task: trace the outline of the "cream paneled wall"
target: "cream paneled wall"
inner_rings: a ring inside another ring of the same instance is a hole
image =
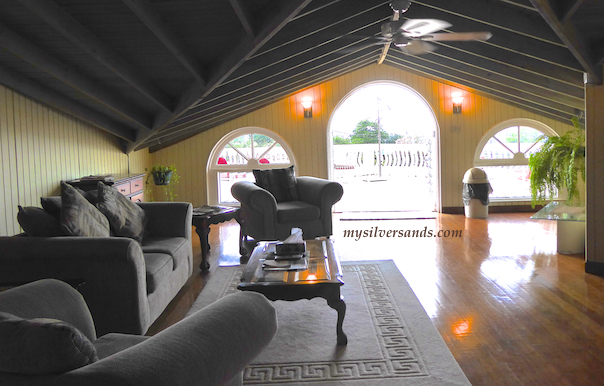
[[[177,188],[178,200],[189,201],[196,205],[206,204],[206,168],[209,155],[215,144],[225,135],[235,129],[251,126],[266,128],[282,136],[293,150],[298,163],[298,174],[328,178],[327,151],[327,135],[329,118],[339,102],[354,89],[368,82],[383,80],[396,81],[411,87],[424,97],[433,110],[439,125],[441,165],[441,207],[462,207],[461,190],[463,173],[472,166],[475,149],[482,136],[491,128],[502,121],[514,118],[527,118],[541,121],[560,134],[573,127],[488,98],[477,95],[459,88],[386,65],[371,65],[288,97],[263,108],[201,133],[179,143],[151,154],[154,164],[175,164],[181,174],[181,183]],[[462,114],[452,114],[451,92],[462,91],[464,98]],[[300,102],[305,95],[313,96],[313,118],[305,120]],[[493,205],[506,205],[504,202]]]
[[[0,236],[12,235],[21,232],[17,219],[17,205],[26,206],[40,206],[40,197],[60,194],[60,181],[93,174],[127,173],[130,165],[130,172],[142,172],[151,165],[151,157],[147,149],[128,155],[124,154],[113,137],[86,123],[34,101],[0,85]]]

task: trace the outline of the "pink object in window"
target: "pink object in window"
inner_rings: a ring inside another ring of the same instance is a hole
[[[220,164],[227,164],[227,162],[225,158],[221,157],[220,156],[217,163]]]
[[[265,159],[267,158],[263,158],[259,160],[259,163],[264,164],[270,164],[269,160]]]

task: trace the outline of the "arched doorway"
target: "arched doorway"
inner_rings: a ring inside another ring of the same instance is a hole
[[[416,91],[401,83],[389,81],[376,81],[361,86],[353,90],[340,101],[329,120],[328,135],[328,150],[330,179],[343,183],[345,190],[344,198],[335,207],[336,212],[410,212],[414,211],[429,212],[439,210],[439,128],[434,112],[425,99]]]

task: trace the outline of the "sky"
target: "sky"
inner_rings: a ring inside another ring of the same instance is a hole
[[[435,129],[434,118],[426,102],[409,89],[399,85],[384,83],[367,84],[356,90],[345,100],[339,105],[334,114],[331,123],[332,135],[344,137],[350,136],[359,121],[366,119],[377,121],[379,105],[380,122],[384,130],[392,134],[430,133]]]

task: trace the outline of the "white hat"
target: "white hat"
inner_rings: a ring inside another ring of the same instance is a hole
[[[469,168],[464,175],[462,182],[467,183],[489,183],[489,181],[485,172],[485,171],[479,168]]]

